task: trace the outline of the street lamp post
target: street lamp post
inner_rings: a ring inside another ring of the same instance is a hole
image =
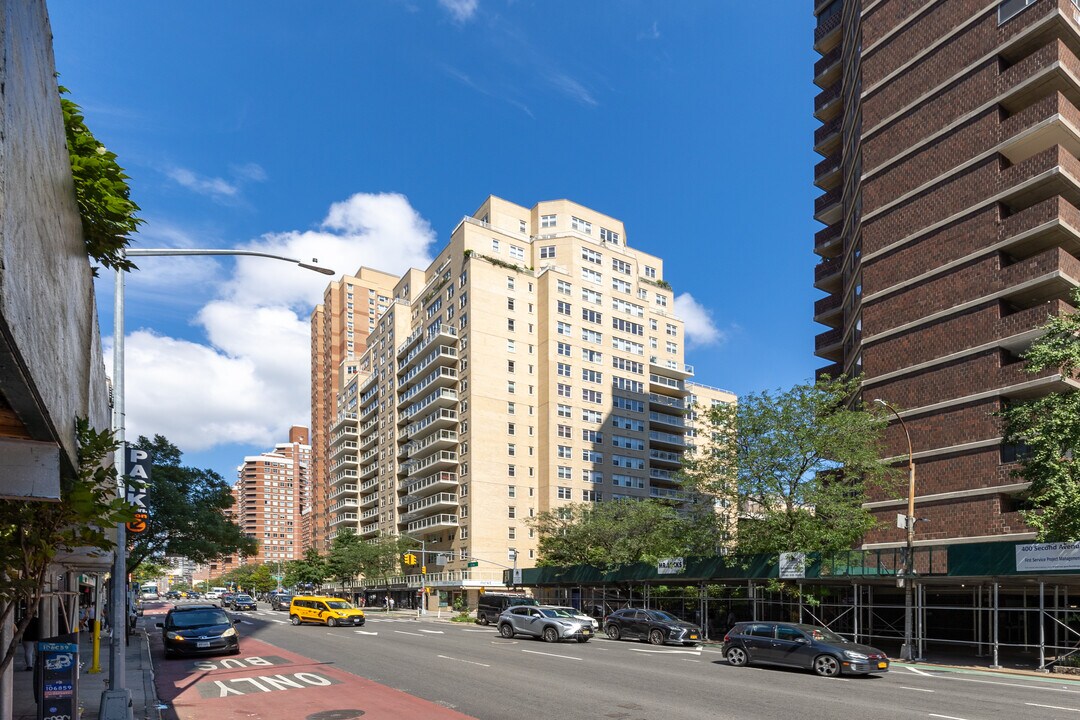
[[[518,550],[512,547],[508,549],[512,555],[513,566],[512,570],[511,583],[516,585],[516,581],[518,573],[517,571],[518,555]]]
[[[101,720],[114,720],[131,717],[130,692],[125,683],[125,651],[124,640],[127,630],[126,524],[118,523],[117,528],[116,548],[112,573],[111,596],[111,615],[112,635],[110,647],[109,688],[102,694],[101,709]],[[114,462],[117,473],[117,490],[120,498],[126,499],[126,469],[124,386],[124,271],[118,268],[115,275],[114,292],[113,404],[112,423],[117,449]],[[302,268],[328,275],[335,275],[334,270],[296,259],[257,251],[222,249],[128,248],[122,254],[129,257],[170,256],[248,256],[263,257],[292,263]]]
[[[904,643],[901,649],[901,658],[906,661],[910,661],[914,658],[913,645],[913,582],[915,570],[914,565],[914,540],[915,518],[914,512],[915,492],[915,468],[912,445],[910,434],[903,418],[894,407],[881,399],[875,399],[876,403],[881,405],[890,411],[899,421],[907,439],[908,451],[909,480],[907,513],[905,525],[906,529],[906,547],[904,569],[905,609]]]
[[[426,565],[427,559],[426,540],[403,533],[398,533],[403,537],[421,543],[421,568],[420,591],[420,597],[417,609],[417,618],[426,613]]]

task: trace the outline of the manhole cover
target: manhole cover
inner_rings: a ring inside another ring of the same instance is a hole
[[[364,711],[357,709],[340,709],[318,712],[307,716],[306,720],[353,720],[364,715]]]

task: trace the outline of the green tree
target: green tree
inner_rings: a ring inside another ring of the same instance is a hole
[[[784,551],[827,552],[852,548],[876,523],[871,513],[862,507],[869,483],[888,486],[894,471],[880,460],[887,419],[880,413],[863,409],[859,396],[860,379],[844,377],[797,385],[788,390],[745,395],[736,405],[719,405],[708,410],[705,433],[711,441],[687,462],[687,486],[728,501],[737,530],[737,548],[740,553],[776,553]]]
[[[4,674],[13,661],[23,633],[37,609],[42,596],[46,576],[57,553],[82,549],[106,551],[115,547],[106,529],[135,518],[133,510],[124,500],[117,497],[114,468],[102,464],[117,447],[111,432],[98,432],[84,419],[79,418],[75,430],[79,448],[77,477],[64,483],[59,502],[6,500],[0,503],[0,626],[5,625],[20,604],[32,610],[17,625],[9,642],[0,649],[0,675]]]
[[[327,562],[318,552],[315,548],[308,548],[301,559],[292,561],[285,565],[285,585],[294,587],[301,584],[319,586],[330,574]]]
[[[265,593],[275,589],[277,582],[273,575],[273,571],[269,564],[262,564],[255,568],[250,580],[249,588],[257,593]]]
[[[234,503],[229,485],[214,471],[182,466],[181,451],[160,434],[151,441],[144,436],[139,437],[135,447],[148,451],[153,464],[146,496],[149,517],[147,531],[131,537],[128,564],[129,572],[148,558],[171,556],[184,557],[196,563],[204,563],[226,555],[254,555],[259,547],[256,541],[245,536],[241,528],[225,514]]]
[[[151,583],[162,577],[170,566],[162,562],[147,560],[142,563],[130,573],[133,579],[141,584]]]
[[[541,513],[527,522],[537,531],[539,551],[537,564],[541,566],[561,566],[583,564],[610,570],[638,562],[654,562],[659,558],[713,554],[717,541],[717,516],[710,505],[697,512],[680,511],[669,503],[652,500],[639,501],[626,499],[597,503],[572,504]]]
[[[1074,541],[1080,539],[1080,393],[1069,391],[1053,393],[1033,400],[1007,405],[1000,414],[1003,421],[1003,443],[1019,448],[1019,467],[1013,474],[1030,483],[1026,500],[1027,508],[1020,511],[1024,521],[1035,530],[1039,542]],[[1073,312],[1051,317],[1042,327],[1044,332],[1024,355],[1029,373],[1038,373],[1050,368],[1057,369],[1063,377],[1075,381],[1080,370],[1080,314]],[[1080,303],[1080,290],[1073,297],[1075,303]]]
[[[348,583],[352,583],[363,571],[364,541],[350,529],[344,529],[334,538],[325,561],[326,577],[332,577],[336,582],[340,583],[343,591]]]
[[[373,578],[385,585],[388,585],[389,577],[402,571],[402,555],[408,549],[415,548],[416,542],[408,538],[380,535],[375,541],[361,544],[360,563],[362,574],[367,578]]]

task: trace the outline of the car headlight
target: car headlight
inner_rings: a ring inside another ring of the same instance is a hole
[[[844,654],[848,659],[858,661],[864,661],[868,660],[868,655],[854,651],[849,650],[845,650]]]
[[[166,631],[166,638],[172,640],[178,640],[183,641],[184,637],[176,633],[171,631]]]
[[[231,637],[237,635],[235,628],[230,627],[221,634],[221,637]]]

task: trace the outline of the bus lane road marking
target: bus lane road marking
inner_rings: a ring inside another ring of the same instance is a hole
[[[470,664],[476,665],[484,667],[490,667],[490,665],[488,664],[472,661],[461,659],[443,655],[437,655],[437,658]]]
[[[568,656],[555,654],[538,651],[534,651],[525,649],[521,652],[526,653],[533,654],[572,660],[579,661],[583,659],[580,657]]]

